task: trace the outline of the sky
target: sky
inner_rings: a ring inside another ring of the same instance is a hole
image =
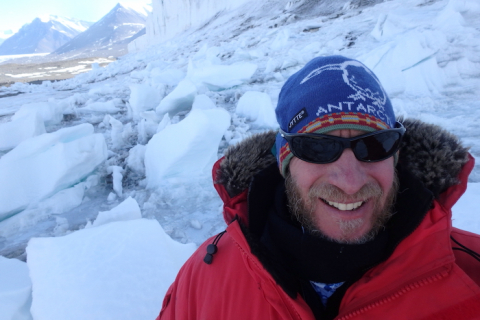
[[[106,14],[120,1],[118,0],[83,0],[81,1],[73,0],[0,0],[0,38],[2,37],[3,31],[8,30],[18,31],[24,24],[29,23],[37,17],[48,15],[57,15],[92,22],[96,22]],[[138,4],[146,4],[151,3],[151,0],[122,0],[121,2],[132,6]]]

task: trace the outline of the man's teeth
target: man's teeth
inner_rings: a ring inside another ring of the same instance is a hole
[[[352,203],[344,204],[346,203],[338,203],[336,202],[326,201],[329,205],[334,207],[338,209],[338,210],[347,211],[353,210],[359,207],[364,203],[363,201]]]

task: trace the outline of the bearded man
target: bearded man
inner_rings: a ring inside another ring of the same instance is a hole
[[[228,150],[213,168],[214,184],[224,203],[224,217],[228,226],[226,231],[206,241],[185,264],[165,296],[159,319],[480,319],[480,236],[453,228],[451,222],[451,207],[465,191],[469,174],[474,166],[474,159],[455,137],[439,127],[412,120],[396,119],[390,100],[376,76],[360,62],[340,56],[315,58],[287,80],[280,93],[276,113],[280,131],[254,135]]]

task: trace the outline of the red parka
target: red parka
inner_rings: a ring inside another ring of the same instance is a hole
[[[480,253],[480,236],[452,227],[451,208],[465,191],[469,174],[474,166],[474,159],[468,155],[459,175],[460,183],[451,186],[434,200],[433,205],[419,226],[405,239],[396,248],[387,260],[367,271],[362,278],[349,287],[342,299],[337,320],[364,319],[480,319],[480,263],[471,256],[461,251],[451,249],[459,246],[451,241],[451,237],[472,250]],[[212,263],[207,265],[204,261],[207,246],[215,241],[213,237],[204,242],[180,270],[176,279],[165,296],[159,319],[315,319],[309,307],[299,294],[294,300],[277,283],[253,253],[239,225],[248,226],[247,210],[248,188],[232,197],[229,183],[216,183],[215,187],[224,202],[224,218],[228,225],[226,232],[217,242],[218,251],[214,254]],[[253,143],[254,137],[244,143],[249,153],[261,153]],[[214,180],[218,181],[217,174],[222,163],[230,161],[228,154],[214,166]],[[419,130],[416,122],[410,130]],[[273,145],[260,141],[266,147]],[[418,132],[419,137],[425,136],[423,132]]]

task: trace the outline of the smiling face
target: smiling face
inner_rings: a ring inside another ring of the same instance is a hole
[[[351,149],[345,149],[340,158],[336,162],[325,164],[315,164],[306,162],[294,157],[289,163],[289,173],[286,178],[286,186],[290,209],[304,227],[316,234],[331,240],[342,243],[363,243],[372,239],[384,225],[391,215],[391,206],[395,197],[397,186],[394,167],[394,157],[382,161],[371,163],[361,162],[356,159]],[[366,133],[358,130],[343,129],[330,132],[327,134],[348,138]]]

